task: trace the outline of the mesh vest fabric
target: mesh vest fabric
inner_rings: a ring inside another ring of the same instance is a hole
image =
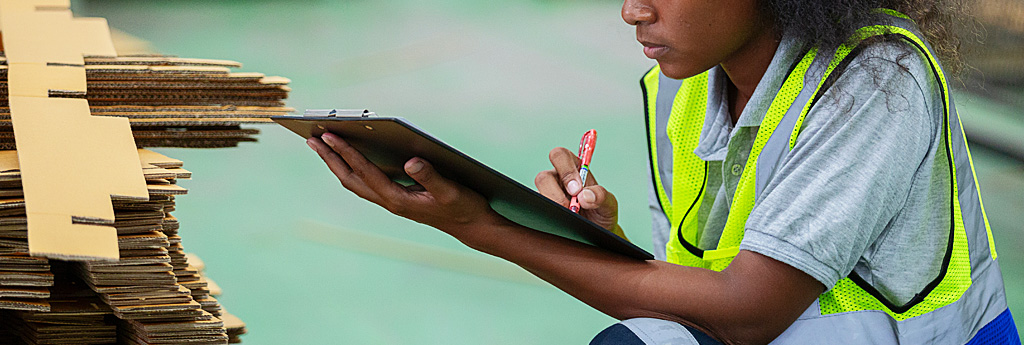
[[[866,38],[884,35],[896,37],[924,52],[941,86],[945,107],[943,144],[950,163],[950,175],[954,176],[950,190],[952,200],[948,250],[940,275],[906,305],[893,305],[872,287],[854,274],[840,281],[816,301],[813,315],[805,315],[802,319],[824,318],[830,316],[844,317],[854,324],[866,325],[881,319],[873,314],[869,318],[853,317],[856,312],[870,311],[884,313],[891,322],[894,333],[905,333],[912,336],[892,335],[895,342],[927,343],[928,336],[913,337],[914,332],[906,332],[901,329],[922,323],[913,321],[901,322],[915,318],[922,320],[933,318],[967,320],[976,315],[979,319],[961,329],[947,330],[951,343],[965,343],[954,339],[968,339],[1006,307],[990,228],[982,206],[972,162],[948,88],[940,65],[909,19],[893,11],[879,10],[879,24],[859,29],[851,42],[861,42]],[[784,116],[798,116],[789,138],[789,150],[797,142],[803,121],[828,78],[856,47],[856,43],[840,46],[834,53],[824,73],[816,83],[804,85],[808,67],[818,54],[817,48],[809,50],[786,79],[764,117],[734,196],[722,237],[716,250],[702,251],[696,248],[696,212],[704,187],[694,181],[706,179],[707,170],[696,169],[707,165],[692,153],[701,129],[701,124],[707,110],[706,99],[695,95],[709,91],[690,88],[690,79],[698,79],[692,85],[706,84],[706,74],[685,80],[677,95],[671,111],[669,134],[673,148],[673,169],[684,167],[689,170],[673,170],[672,197],[663,190],[656,164],[652,166],[660,201],[674,230],[666,247],[668,262],[720,271],[726,268],[738,251],[747,218],[754,205],[755,192],[758,188],[756,178],[760,153]],[[968,182],[970,188],[964,194],[973,194],[975,198],[966,200],[971,215],[983,219],[983,229],[970,229],[987,233],[987,246],[976,245],[968,246],[968,230],[965,225],[957,180]],[[657,114],[656,100],[647,97],[648,115]],[[983,258],[992,264],[979,266],[978,255],[972,255],[971,251],[980,252],[983,246],[985,254]],[[655,143],[654,119],[649,117],[650,142]],[[813,90],[812,97],[795,102],[804,89]],[[659,69],[655,68],[645,76],[644,81],[656,80]],[[972,274],[985,284],[967,293],[973,284]],[[657,162],[657,146],[651,145],[652,162]],[[966,310],[955,317],[946,317],[959,309]],[[976,266],[987,269],[972,271],[972,256]],[[884,336],[871,342],[889,343]],[[968,162],[958,171],[956,161]],[[686,104],[686,100],[701,100],[706,102]],[[689,130],[697,134],[680,134],[679,130]],[[944,311],[926,317],[921,317],[940,309]],[[985,308],[999,309],[995,314]],[[920,332],[934,335],[938,331]],[[971,300],[959,302],[963,296]],[[675,194],[688,196],[676,199]],[[774,164],[764,167],[769,170]]]

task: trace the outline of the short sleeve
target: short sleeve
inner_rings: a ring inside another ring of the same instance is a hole
[[[912,181],[932,147],[939,122],[931,112],[930,102],[918,81],[902,64],[911,59],[890,58],[893,45],[881,45],[881,48],[868,48],[854,60],[807,114],[798,140],[790,153],[782,159],[760,195],[747,223],[741,249],[757,252],[790,265],[812,276],[830,289],[836,282],[849,274],[871,244],[875,242],[906,202]],[[896,49],[906,55],[907,49]]]

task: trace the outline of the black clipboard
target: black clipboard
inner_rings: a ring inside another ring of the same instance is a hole
[[[420,157],[429,161],[442,176],[455,181],[483,195],[495,211],[510,220],[526,227],[608,250],[641,260],[655,259],[650,253],[547,198],[542,195],[459,151],[415,126],[403,118],[389,117],[369,117],[365,113],[361,116],[274,116],[272,120],[304,138],[308,138],[330,132],[343,138],[393,180],[404,185],[410,185],[414,182],[404,173],[403,165],[411,158]]]

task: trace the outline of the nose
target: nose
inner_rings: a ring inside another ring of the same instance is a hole
[[[625,22],[630,25],[649,24],[653,22],[656,18],[655,12],[648,0],[625,0],[622,6],[621,15]]]

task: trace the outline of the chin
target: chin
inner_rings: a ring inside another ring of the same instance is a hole
[[[695,66],[683,66],[676,64],[659,62],[662,74],[673,79],[683,79],[692,77],[705,71],[709,68],[702,69]]]

